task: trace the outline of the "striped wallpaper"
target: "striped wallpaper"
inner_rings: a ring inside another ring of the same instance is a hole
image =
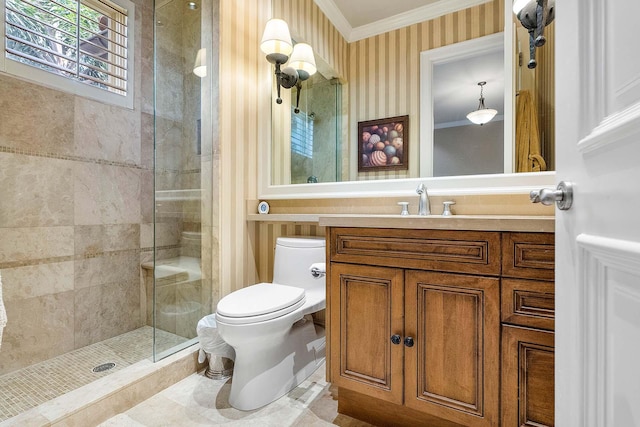
[[[272,0],[273,8],[273,17],[284,19],[289,25],[292,37],[295,41],[309,43],[314,49],[314,54],[321,58],[335,70],[340,77],[346,78],[348,66],[348,44],[339,32],[314,2],[313,0]]]
[[[273,69],[260,52],[259,45],[265,23],[273,15],[289,21],[294,38],[310,42],[317,54],[333,66],[349,83],[348,87],[350,138],[355,142],[358,121],[409,114],[411,151],[416,154],[419,137],[419,52],[429,49],[501,31],[503,27],[503,4],[498,0],[425,22],[348,44],[311,0],[275,0],[270,1],[220,0],[220,128],[218,132],[220,143],[220,218],[220,296],[247,285],[271,278],[275,238],[281,235],[324,235],[324,230],[318,226],[245,221],[247,210],[246,200],[255,200],[257,196],[258,165],[257,146],[270,141],[265,131],[271,128],[271,91],[273,79]],[[417,156],[411,156],[409,176],[417,175]],[[368,172],[357,179],[375,179],[377,175]],[[271,11],[272,3],[279,16]],[[351,164],[355,165],[355,157],[352,153]],[[305,28],[304,33],[296,33],[301,28]],[[348,203],[358,204],[357,198]]]
[[[271,129],[271,90],[273,79],[273,68],[264,58],[259,45],[265,23],[273,15],[271,1],[233,0],[220,0],[220,126],[218,132],[220,148],[219,241],[220,255],[219,259],[220,297],[246,285],[271,278],[273,249],[276,237],[286,235],[323,235],[323,231],[314,226],[302,226],[246,223],[246,200],[257,199],[258,162],[257,153],[258,144],[269,143],[268,129]],[[313,46],[319,56],[332,65],[343,76],[347,75],[347,45],[345,41],[312,0],[274,0],[273,9],[282,11],[281,17],[289,22],[294,38],[307,41]],[[305,32],[297,33],[294,28],[305,28]]]
[[[220,297],[249,284],[256,283],[258,277],[252,243],[255,230],[246,223],[246,200],[257,197],[257,143],[265,141],[263,129],[270,129],[270,95],[257,96],[270,93],[270,64],[264,59],[259,47],[263,27],[271,13],[271,2],[248,0],[220,0],[220,96],[219,103],[220,127],[214,134],[218,136],[220,161],[219,176],[220,181],[219,202],[219,257]]]
[[[543,47],[537,49],[538,72],[536,74],[537,98],[537,106],[539,117],[540,132],[542,144],[542,154],[547,163],[547,170],[555,170],[555,77],[554,73],[555,69],[555,21],[545,28],[545,34],[547,41]]]

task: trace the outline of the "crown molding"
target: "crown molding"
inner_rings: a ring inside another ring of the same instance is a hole
[[[333,0],[313,0],[316,4],[327,17],[331,23],[332,23],[345,39],[349,43],[349,37],[353,29],[342,13],[336,5]]]
[[[464,9],[486,3],[492,0],[443,0],[412,10],[405,12],[380,20],[354,28],[350,25],[333,0],[313,0],[338,30],[349,44],[353,42],[381,34],[438,17]]]

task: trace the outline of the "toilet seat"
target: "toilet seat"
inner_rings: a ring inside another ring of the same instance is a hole
[[[236,291],[222,298],[217,306],[217,315],[221,321],[231,324],[249,324],[273,319],[291,313],[303,305],[306,301],[304,289],[290,286],[266,283],[260,283]]]

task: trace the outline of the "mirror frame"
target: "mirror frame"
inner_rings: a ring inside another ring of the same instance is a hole
[[[372,197],[414,197],[417,185],[422,182],[427,186],[431,195],[527,194],[532,190],[555,185],[555,172],[516,173],[504,174],[458,176],[359,181],[349,181],[330,183],[271,185],[272,125],[270,108],[268,112],[269,119],[264,121],[266,127],[265,131],[269,136],[263,143],[258,145],[258,177],[257,194],[260,199],[310,199]],[[514,90],[514,71],[511,65],[513,61],[513,43],[515,30],[510,2],[505,1],[504,15],[505,77],[505,88],[511,86],[511,94]],[[264,72],[263,95],[267,100],[272,98],[272,88],[273,70],[268,73]],[[505,116],[510,109],[510,117],[513,117],[514,101],[505,99]],[[420,131],[421,146],[426,132]],[[511,126],[512,139],[515,127]],[[424,110],[421,105],[421,115]]]

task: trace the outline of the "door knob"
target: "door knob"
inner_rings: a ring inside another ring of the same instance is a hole
[[[414,339],[411,337],[407,337],[404,339],[404,343],[406,347],[413,347],[414,343]]]
[[[559,209],[562,210],[568,210],[572,206],[573,190],[573,185],[569,182],[561,181],[558,185],[556,190],[546,188],[539,190],[530,191],[530,199],[532,203],[541,203],[544,205],[550,205],[556,202]]]
[[[391,342],[395,345],[397,345],[401,343],[401,336],[397,334],[395,334],[391,336]]]

